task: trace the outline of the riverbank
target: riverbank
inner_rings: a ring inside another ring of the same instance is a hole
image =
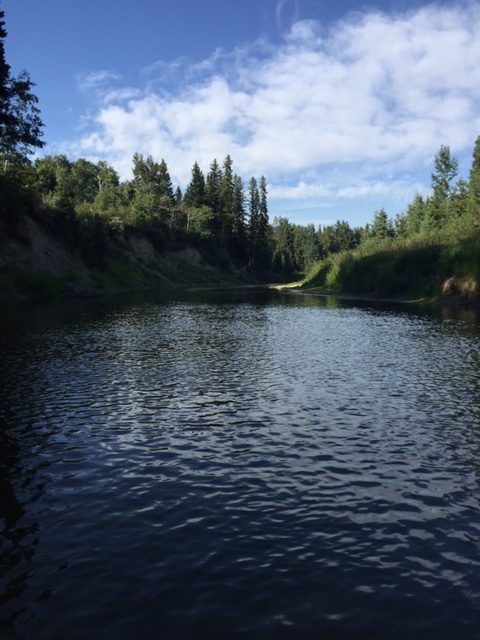
[[[166,248],[160,244],[148,233],[137,229],[112,227],[104,239],[101,258],[91,256],[73,237],[69,238],[54,229],[38,216],[24,215],[18,219],[14,225],[0,221],[0,300],[47,298],[87,298],[109,293],[155,289],[185,288],[190,286],[239,284],[247,282],[247,275],[226,261],[222,264],[211,264],[197,247],[187,244]]]
[[[299,295],[305,295],[349,301],[395,304],[441,306],[459,306],[475,308],[480,308],[480,297],[468,298],[470,297],[454,296],[420,297],[400,296],[384,297],[372,295],[362,295],[350,293],[343,293],[313,288],[303,288],[296,283],[285,285],[270,285],[270,288],[280,291],[292,293]]]
[[[480,235],[477,233],[460,237],[433,235],[403,240],[388,239],[376,244],[362,246],[354,250],[328,256],[314,265],[302,281],[290,284],[290,288],[297,288],[312,294],[333,296],[359,300],[409,303],[448,304],[476,306],[480,305]]]

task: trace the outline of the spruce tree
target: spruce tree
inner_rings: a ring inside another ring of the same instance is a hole
[[[267,267],[270,261],[269,250],[269,226],[266,181],[262,175],[258,186],[255,178],[251,178],[249,185],[249,209],[250,213],[249,226],[249,243],[250,247],[249,258],[249,264],[250,268],[263,270]]]
[[[167,165],[163,157],[158,167],[158,185],[159,193],[160,197],[166,197],[171,205],[174,201],[174,195],[172,183],[168,169]]]
[[[199,208],[206,204],[205,187],[205,178],[197,162],[195,162],[192,168],[191,175],[192,175],[191,180],[185,192],[184,201],[185,205],[189,207]]]
[[[380,240],[384,239],[391,235],[391,226],[387,214],[383,208],[375,212],[371,227],[370,228],[370,237],[375,239]]]
[[[242,260],[246,258],[247,252],[247,240],[245,220],[245,198],[242,181],[239,175],[235,175],[233,179],[233,214],[232,237],[230,243],[230,251],[235,258]]]
[[[220,182],[220,234],[222,244],[227,247],[230,245],[234,221],[234,185],[231,156],[227,155],[224,161],[222,174]]]
[[[217,217],[219,217],[221,201],[221,190],[222,172],[216,159],[214,159],[210,166],[210,170],[206,179],[206,189],[205,193],[206,197],[206,203],[212,210]]]

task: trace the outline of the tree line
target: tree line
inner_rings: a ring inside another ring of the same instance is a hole
[[[375,212],[371,222],[361,227],[351,227],[346,220],[339,220],[334,224],[316,228],[312,225],[295,225],[282,217],[274,219],[272,252],[274,269],[283,273],[304,272],[316,261],[363,246],[370,248],[377,246],[387,246],[396,240],[437,236],[444,237],[465,237],[479,232],[480,226],[480,135],[474,143],[473,157],[468,180],[456,179],[458,172],[458,160],[452,155],[448,146],[442,145],[434,158],[434,170],[431,176],[431,192],[427,198],[417,193],[402,213],[391,219],[383,208]]]
[[[121,181],[116,170],[105,161],[95,163],[81,158],[73,161],[62,155],[39,158],[23,169],[23,175],[41,207],[80,224],[94,224],[105,233],[110,229],[121,227],[149,231],[158,244],[164,248],[190,242],[218,256],[228,256],[238,265],[244,265],[256,272],[270,269],[270,230],[268,212],[266,177],[251,178],[246,193],[241,178],[234,172],[232,158],[228,155],[221,165],[214,159],[206,176],[196,161],[192,168],[190,181],[183,194],[180,186],[174,187],[166,161],[157,162],[151,155],[145,156],[137,153],[133,156],[132,179]]]
[[[294,224],[284,217],[275,218],[272,226],[269,221],[266,179],[252,177],[245,190],[241,177],[234,172],[232,159],[228,154],[222,164],[213,160],[206,175],[196,161],[192,168],[190,181],[183,194],[179,186],[174,187],[166,161],[136,153],[132,160],[132,179],[121,181],[117,171],[105,161],[93,162],[82,158],[72,161],[63,155],[47,156],[30,161],[30,151],[44,146],[42,139],[43,125],[29,75],[24,71],[15,77],[6,61],[3,41],[6,35],[4,13],[0,10],[0,215],[7,220],[29,211],[40,212],[58,233],[65,235],[98,263],[102,262],[108,235],[119,228],[140,229],[148,233],[159,248],[175,247],[192,243],[217,262],[232,263],[256,273],[276,273],[289,277],[296,273],[306,272],[314,262],[331,255],[348,251],[360,246],[387,243],[393,240],[434,234],[466,235],[477,232],[480,219],[480,137],[476,139],[469,179],[455,181],[458,174],[458,160],[451,155],[449,146],[441,146],[434,160],[430,195],[425,198],[417,193],[404,212],[391,219],[383,209],[374,213],[372,221],[365,226],[352,228],[345,219],[322,227]]]

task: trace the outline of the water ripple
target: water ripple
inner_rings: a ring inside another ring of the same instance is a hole
[[[147,299],[126,303],[91,301],[7,315],[0,343],[0,565],[0,627],[8,637],[63,638],[158,638],[158,630],[175,637],[316,638],[476,639],[480,601],[480,413],[479,324],[475,321],[381,308],[366,308],[311,298],[239,292],[202,294],[162,301]]]

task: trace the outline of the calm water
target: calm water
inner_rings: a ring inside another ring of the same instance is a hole
[[[480,637],[480,323],[474,312],[448,311],[433,313],[250,290],[236,293],[200,292],[171,299],[151,298],[99,300],[0,309],[0,628],[5,637],[42,639],[177,638],[471,639]]]

